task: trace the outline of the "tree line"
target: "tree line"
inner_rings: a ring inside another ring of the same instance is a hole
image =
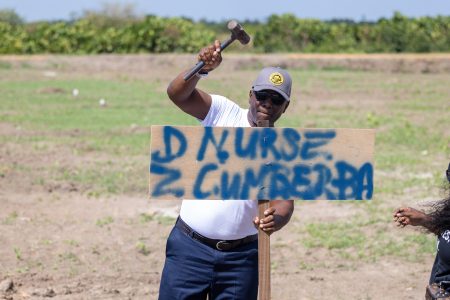
[[[229,34],[226,28],[226,22],[214,22],[202,20],[196,22],[187,18],[165,18],[152,15],[137,17],[130,10],[125,13],[86,12],[81,16],[68,21],[25,22],[13,11],[2,10],[0,14],[0,54],[27,54],[50,53],[73,54],[124,53],[151,53],[184,52],[195,53],[202,47],[209,44],[217,38],[224,40]],[[264,21],[244,21],[240,23],[252,37],[252,43],[245,47],[234,46],[230,49],[259,53],[284,52],[328,53],[376,53],[423,52],[450,52],[450,16],[408,18],[397,11],[391,18],[382,18],[373,22],[355,22],[351,20],[336,20],[324,21],[316,19],[302,19],[290,14],[272,15]]]

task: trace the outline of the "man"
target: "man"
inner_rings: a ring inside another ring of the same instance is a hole
[[[183,200],[179,218],[167,241],[166,259],[161,280],[159,300],[204,299],[237,299],[248,300],[257,298],[258,279],[257,226],[270,234],[280,229],[287,224],[293,212],[293,201],[271,201],[271,207],[265,211],[263,220],[258,218],[257,200]],[[180,109],[200,120],[203,126],[256,127],[259,120],[266,120],[272,127],[290,104],[291,78],[287,72],[279,68],[266,68],[262,70],[249,93],[249,109],[245,110],[230,100],[222,96],[209,94],[196,88],[198,81],[221,64],[220,43],[216,40],[214,44],[201,50],[198,59],[205,62],[205,66],[198,74],[187,81],[182,78],[186,72],[180,73],[170,84],[167,90],[168,96]]]

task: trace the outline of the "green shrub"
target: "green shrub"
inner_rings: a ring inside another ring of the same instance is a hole
[[[126,10],[123,15],[116,15],[113,9],[110,14],[87,14],[82,18],[68,22],[40,22],[24,24],[19,22],[0,22],[0,54],[24,54],[47,53],[78,54],[115,53],[133,53],[196,52],[203,47],[213,42],[215,38],[222,38],[229,35],[223,22],[212,23],[205,21],[197,22],[184,18],[166,18],[150,16],[140,18],[134,17]],[[300,19],[291,14],[271,15],[265,23],[247,21],[243,23],[247,31],[253,35],[253,42],[244,49],[259,52],[367,52],[444,52],[450,50],[450,17],[446,16],[413,18],[409,18],[397,12],[391,19],[383,18],[374,23],[363,22],[357,23],[347,20],[322,21],[314,19]],[[240,51],[240,47],[234,46],[235,51]]]

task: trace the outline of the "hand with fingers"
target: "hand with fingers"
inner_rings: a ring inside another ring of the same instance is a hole
[[[207,47],[201,49],[197,60],[202,61],[206,64],[205,65],[201,70],[205,72],[209,72],[213,70],[219,66],[222,60],[221,53],[220,45],[220,41],[219,40],[215,40],[214,44],[211,45]]]
[[[393,215],[394,222],[400,227],[404,227],[408,225],[415,226],[425,226],[426,222],[429,218],[429,216],[425,213],[416,209],[409,207],[401,207],[397,209],[396,209]]]
[[[254,221],[255,228],[256,227],[261,229],[265,232],[269,234],[269,235],[278,230],[282,228],[281,221],[281,217],[275,214],[276,210],[276,208],[275,207],[271,207],[264,211],[264,216],[266,216],[262,219],[259,219],[259,217],[255,217],[253,221]]]

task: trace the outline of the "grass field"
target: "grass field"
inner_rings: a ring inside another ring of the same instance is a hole
[[[0,279],[12,278],[16,284],[14,299],[42,297],[49,288],[62,299],[93,298],[104,294],[106,298],[156,298],[164,253],[164,241],[170,231],[173,216],[163,214],[161,208],[176,208],[179,204],[147,201],[150,125],[196,125],[197,121],[178,110],[167,98],[165,90],[170,79],[191,62],[182,57],[154,56],[136,70],[134,59],[142,61],[142,57],[118,58],[116,62],[107,57],[69,57],[62,60],[50,56],[37,59],[0,57],[0,142],[0,199],[3,207],[0,211]],[[297,202],[295,215],[289,226],[272,238],[274,286],[287,281],[290,288],[274,291],[274,299],[383,299],[383,291],[399,286],[393,298],[414,299],[422,296],[435,250],[434,238],[417,231],[397,228],[392,224],[392,211],[401,204],[418,206],[421,202],[439,199],[444,171],[450,160],[450,74],[446,72],[391,72],[356,69],[343,65],[302,68],[294,65],[289,68],[293,78],[293,103],[277,126],[321,128],[376,128],[375,175],[374,199],[369,202]],[[261,62],[257,57],[238,56],[225,67],[214,72],[199,84],[205,91],[225,95],[246,107],[248,90]],[[350,291],[345,286],[366,277],[374,283],[362,282]],[[297,282],[306,287],[300,291],[294,289]],[[79,90],[79,96],[71,95],[74,88]],[[101,98],[106,100],[106,106],[98,105]],[[240,68],[242,61],[251,62]]]

